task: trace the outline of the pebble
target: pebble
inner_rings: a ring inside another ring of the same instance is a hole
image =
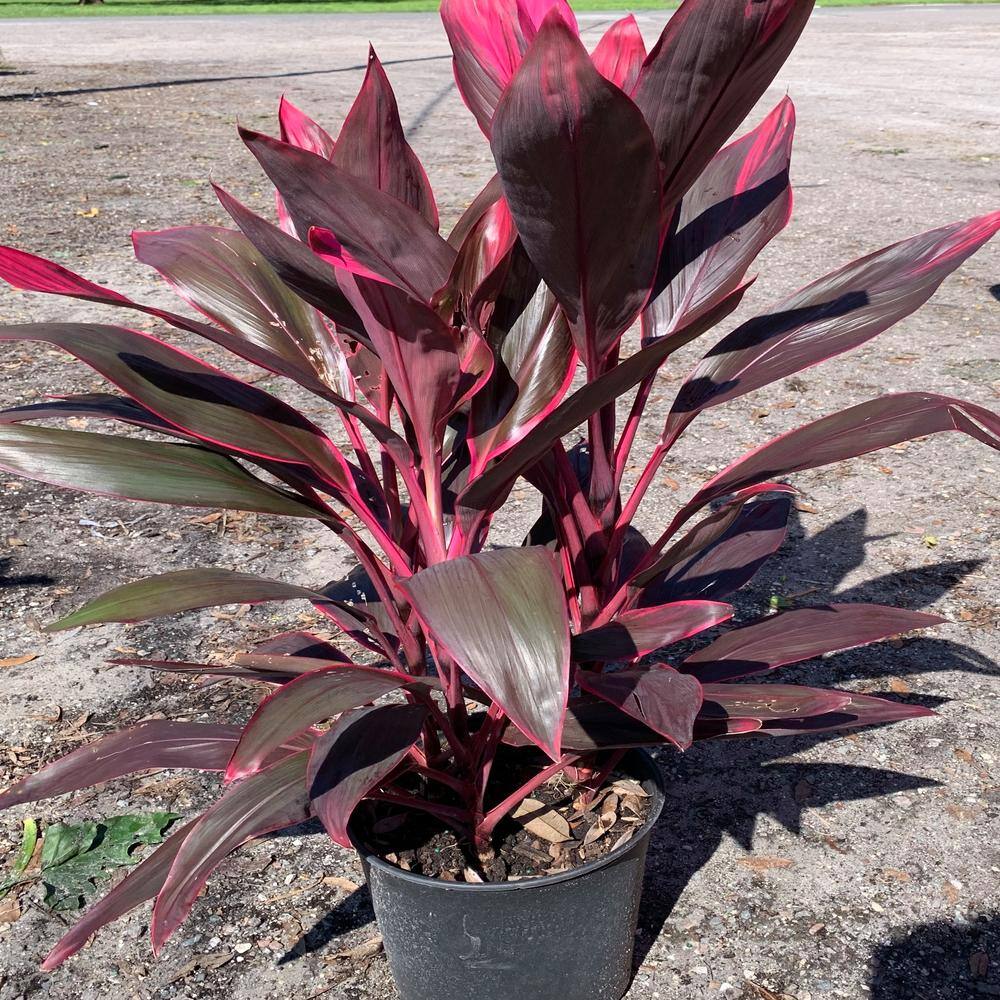
[[[250,942],[239,942],[234,947],[234,951],[239,955],[245,954],[251,950],[253,946]]]

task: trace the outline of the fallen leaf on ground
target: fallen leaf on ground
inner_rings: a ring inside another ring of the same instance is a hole
[[[12,668],[29,662],[37,658],[38,654],[34,653],[29,653],[18,656],[0,659],[0,668]]]
[[[354,947],[335,953],[328,961],[336,961],[345,960],[355,962],[373,957],[381,951],[383,946],[383,939],[381,935],[376,936]]]
[[[785,858],[762,856],[752,856],[737,859],[738,864],[756,871],[766,871],[776,869],[785,869],[793,866],[794,862],[790,859]]]
[[[323,885],[333,886],[349,893],[352,893],[359,890],[360,886],[349,879],[339,876],[327,876],[322,879]]]
[[[165,986],[172,985],[182,980],[194,972],[200,970],[212,970],[222,967],[233,959],[233,952],[226,953],[197,955],[183,966],[164,983]]]
[[[512,818],[521,820],[524,828],[535,836],[552,843],[557,843],[571,839],[571,832],[568,822],[554,810],[548,807],[543,802],[530,798],[525,798],[512,813]],[[530,819],[524,820],[527,815]]]
[[[0,924],[11,924],[17,921],[21,915],[21,909],[16,895],[9,895],[0,902]]]

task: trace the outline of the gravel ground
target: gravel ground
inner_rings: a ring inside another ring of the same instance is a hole
[[[631,1000],[714,998],[951,1000],[1000,995],[1000,907],[998,903],[997,570],[998,457],[951,434],[796,477],[806,500],[785,548],[740,600],[741,616],[758,614],[775,592],[797,603],[868,600],[936,610],[951,620],[924,638],[886,644],[788,670],[787,679],[880,692],[934,706],[942,717],[838,738],[718,743],[684,756],[662,754],[670,798],[651,853]],[[8,21],[0,40],[12,72],[0,77],[0,239],[47,255],[138,298],[167,301],[153,275],[130,261],[128,231],[224,219],[206,182],[210,176],[262,210],[270,195],[234,134],[234,121],[270,129],[280,92],[334,126],[359,85],[369,38],[387,64],[411,133],[449,223],[490,173],[489,152],[454,93],[443,33],[432,15]],[[316,585],[350,569],[337,546],[317,530],[250,515],[205,523],[202,513],[107,502],[5,478],[1,486],[0,611],[3,658],[36,657],[0,671],[0,784],[114,726],[162,713],[200,719],[245,719],[252,696],[236,684],[203,688],[102,665],[113,649],[187,660],[226,655],[271,632],[311,620],[298,606],[193,615],[153,625],[42,635],[39,625],[114,584],[154,572],[196,565],[239,567]],[[761,260],[761,276],[746,308],[753,310],[855,256],[922,229],[998,207],[1000,6],[819,11],[753,120],[787,91],[797,103],[799,127],[792,173],[797,197],[795,219]],[[387,1000],[395,995],[383,956],[354,951],[376,932],[356,861],[311,827],[255,843],[226,863],[159,962],[147,950],[147,909],[111,927],[66,967],[46,977],[34,969],[63,926],[29,893],[21,894],[21,918],[0,928],[0,998],[226,997],[242,1000],[298,995]],[[860,351],[760,392],[749,405],[717,408],[690,432],[641,512],[640,527],[660,526],[699,480],[743,449],[819,415],[885,391],[930,388],[996,407],[1000,389],[1000,240],[951,278],[928,307]],[[211,780],[160,773],[35,808],[49,822],[160,808],[191,814],[212,796]],[[0,403],[10,405],[53,392],[97,390],[100,380],[52,350],[18,344],[0,356]],[[102,316],[98,308],[3,291],[0,312],[5,322]],[[503,521],[501,539],[516,540],[536,509],[528,491]],[[25,809],[0,815],[0,858],[12,854]],[[663,413],[693,354],[664,374],[657,403]],[[582,18],[591,42],[609,19]],[[640,16],[649,42],[660,19]]]

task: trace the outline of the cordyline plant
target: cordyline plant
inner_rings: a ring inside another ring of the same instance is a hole
[[[646,412],[656,374],[677,349],[717,328],[743,299],[753,258],[789,219],[793,104],[786,98],[751,132],[724,146],[770,84],[808,19],[812,0],[686,0],[648,54],[632,17],[617,22],[589,55],[562,0],[446,0],[442,10],[461,94],[490,142],[498,171],[445,239],[427,177],[404,136],[388,79],[373,53],[361,91],[336,139],[285,100],[280,107],[280,139],[241,129],[241,137],[277,188],[278,226],[216,189],[238,230],[201,226],[133,234],[137,259],[159,271],[203,320],[144,305],[26,252],[2,249],[0,274],[17,287],[146,312],[309,390],[341,424],[340,440],[278,398],[148,334],[113,325],[49,323],[0,328],[0,339],[44,341],[76,356],[117,386],[118,393],[62,397],[4,412],[0,429],[0,468],[54,485],[137,500],[312,518],[340,534],[366,574],[371,600],[349,604],[337,593],[219,569],[182,570],[116,588],[52,627],[135,621],[200,607],[305,598],[380,662],[359,666],[321,638],[300,631],[282,635],[226,666],[129,659],[155,669],[258,680],[270,690],[246,725],[153,721],[103,738],[14,785],[0,799],[8,807],[154,767],[224,772],[219,801],[173,835],[74,927],[45,960],[50,969],[78,950],[95,929],[154,896],[151,936],[157,951],[180,924],[217,863],[246,840],[318,816],[334,841],[347,845],[350,814],[365,797],[431,813],[486,856],[498,821],[557,771],[596,790],[627,748],[739,735],[816,733],[931,714],[924,709],[842,691],[758,682],[775,668],[939,622],[939,617],[861,603],[797,609],[729,630],[673,666],[640,658],[730,619],[725,601],[784,541],[792,488],[778,479],[935,432],[957,430],[1000,449],[1000,416],[972,403],[919,391],[883,396],[804,425],[734,460],[686,501],[651,542],[631,522],[668,452],[699,414],[867,342],[925,302],[944,278],[1000,228],[1000,212],[942,227],[879,250],[823,277],[726,332],[685,379],[666,417]],[[541,491],[543,512],[523,547],[486,550],[489,527],[519,476]],[[511,795],[498,795],[490,772],[503,744],[541,749],[531,779]],[[119,421],[180,442],[34,427],[33,420],[72,416]],[[631,491],[622,485],[642,420],[663,424],[656,446]],[[565,450],[563,437],[585,424],[586,446]],[[623,334],[640,323],[639,346],[624,347]]]

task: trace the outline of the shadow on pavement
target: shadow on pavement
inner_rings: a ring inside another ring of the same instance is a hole
[[[974,1000],[981,997],[1000,997],[1000,911],[975,917],[964,923],[943,920],[914,926],[905,930],[894,940],[877,948],[872,957],[870,968],[870,1000]]]

